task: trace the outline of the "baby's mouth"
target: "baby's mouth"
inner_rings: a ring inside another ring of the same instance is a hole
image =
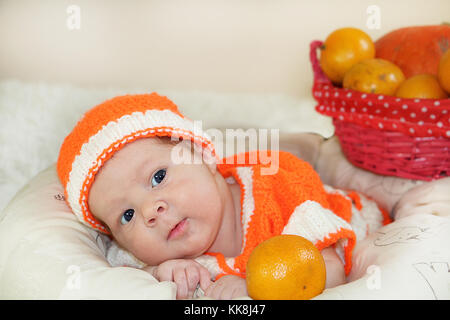
[[[188,224],[187,218],[185,218],[182,220],[173,227],[170,231],[167,239],[170,240],[176,239],[183,235],[187,227],[187,222]]]

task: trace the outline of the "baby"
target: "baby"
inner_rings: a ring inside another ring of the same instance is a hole
[[[345,283],[345,276],[351,271],[351,256],[354,245],[369,233],[389,222],[389,216],[372,201],[355,192],[337,190],[323,184],[309,164],[286,152],[272,152],[271,159],[276,156],[279,166],[276,173],[264,174],[267,164],[260,160],[258,152],[248,152],[242,157],[235,155],[224,160],[216,157],[212,142],[206,134],[193,129],[193,123],[181,114],[174,103],[165,97],[153,94],[118,96],[97,106],[87,112],[64,141],[58,158],[57,171],[65,190],[65,198],[75,215],[86,225],[111,236],[116,243],[146,265],[143,269],[161,281],[174,281],[177,286],[177,299],[190,298],[198,286],[204,291],[205,295],[217,299],[228,299],[247,295],[245,279],[246,263],[253,248],[266,239],[279,234],[297,234],[310,240],[322,253],[326,266],[326,288]],[[178,161],[176,156],[181,153],[201,156],[202,161]]]

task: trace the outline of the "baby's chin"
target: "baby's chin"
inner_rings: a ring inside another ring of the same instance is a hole
[[[191,233],[186,236],[179,239],[170,241],[163,244],[156,249],[154,244],[147,246],[153,248],[150,250],[146,250],[139,252],[133,252],[134,256],[139,260],[148,265],[158,265],[166,261],[176,259],[194,259],[208,252],[214,241],[216,234],[211,230],[200,230],[193,228]],[[164,252],[164,256],[160,255]]]
[[[183,254],[184,254],[183,258],[186,259],[194,259],[208,252],[208,250],[212,245],[213,241],[209,237],[204,234],[201,235],[197,234],[198,237],[195,237],[191,239],[187,239],[183,243]]]
[[[187,250],[185,255],[184,256],[185,259],[194,259],[206,253],[208,248],[210,248],[207,246],[196,246],[198,247],[194,247],[190,250]]]

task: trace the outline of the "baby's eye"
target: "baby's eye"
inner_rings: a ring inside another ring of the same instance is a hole
[[[161,183],[163,180],[166,174],[166,169],[160,169],[162,170],[158,170],[153,176],[151,181],[152,187],[154,187]]]
[[[127,209],[123,214],[121,218],[121,224],[124,225],[131,221],[133,217],[134,213],[134,209]]]

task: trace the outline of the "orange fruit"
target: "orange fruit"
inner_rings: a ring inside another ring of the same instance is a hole
[[[296,235],[280,235],[268,239],[259,244],[251,253],[246,268],[246,276],[247,290],[251,298],[258,300],[304,300],[312,298],[322,292],[325,287],[326,275],[325,262],[320,252],[311,242],[304,238]]]
[[[446,92],[450,94],[450,49],[448,49],[443,55],[440,60],[438,72],[438,79],[441,86]]]
[[[399,87],[396,93],[396,97],[407,98],[413,98],[436,99],[443,99],[447,98],[447,94],[445,92],[441,87],[436,76],[429,74],[419,74],[411,77],[405,80]]]
[[[375,54],[375,48],[371,37],[361,30],[354,28],[342,28],[334,31],[327,37],[321,48],[320,59],[320,64],[323,71],[333,83],[339,85],[342,83],[345,73],[355,64],[365,59],[374,58]]]
[[[367,59],[356,64],[345,74],[343,82],[343,87],[346,88],[369,93],[389,95],[394,95],[398,87],[405,79],[402,70],[394,64],[386,60],[373,58],[375,59]]]

